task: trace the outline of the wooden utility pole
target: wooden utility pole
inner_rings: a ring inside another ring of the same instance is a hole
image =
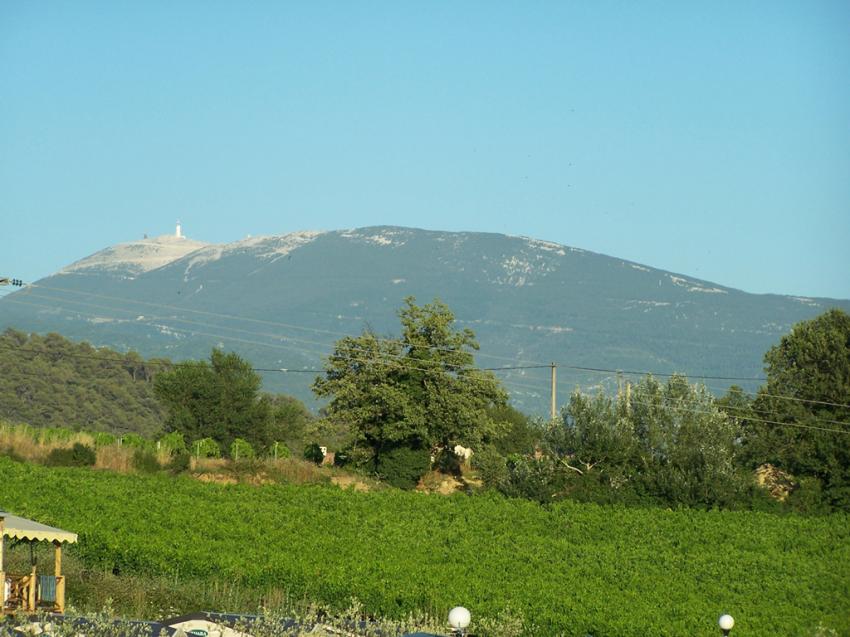
[[[553,361],[551,364],[551,420],[555,421],[557,414],[556,383],[556,365]]]

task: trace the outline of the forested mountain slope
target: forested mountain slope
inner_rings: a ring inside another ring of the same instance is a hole
[[[166,413],[154,396],[152,376],[161,366],[143,361],[136,353],[124,354],[103,348],[95,348],[87,343],[73,343],[56,334],[30,335],[7,329],[0,337],[0,418],[40,427],[60,427],[121,433],[133,432],[148,436],[159,433]]]

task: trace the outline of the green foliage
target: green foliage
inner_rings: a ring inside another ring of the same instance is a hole
[[[221,447],[214,439],[206,437],[192,443],[192,452],[196,458],[221,458]]]
[[[96,432],[92,434],[96,448],[110,446],[115,444],[117,440],[116,436],[110,433],[106,432]]]
[[[132,467],[141,473],[148,474],[156,473],[162,469],[156,455],[151,450],[140,447],[135,449],[132,460]]]
[[[173,431],[165,435],[159,439],[158,443],[159,448],[165,451],[171,452],[173,454],[179,453],[188,451],[183,434],[177,431]]]
[[[32,429],[33,440],[42,444],[47,444],[59,442],[68,442],[76,433],[70,429],[59,427],[50,427],[52,428]]]
[[[155,399],[151,381],[159,367],[147,363],[132,351],[126,354],[104,348],[95,348],[86,342],[74,343],[53,332],[44,336],[7,329],[0,336],[0,414],[13,421],[26,422],[37,428],[51,428],[54,432],[78,429],[115,432],[132,431],[152,435],[160,430],[166,412]]]
[[[348,424],[360,445],[371,448],[376,459],[384,448],[421,442],[427,447],[453,448],[457,444],[475,447],[482,439],[496,437],[506,430],[507,424],[493,419],[488,409],[506,405],[506,395],[493,374],[476,369],[472,353],[479,348],[470,329],[456,330],[454,316],[447,306],[438,301],[419,307],[410,296],[399,313],[403,331],[401,338],[381,338],[368,330],[358,337],[346,337],[338,341],[326,365],[325,376],[315,379],[314,390],[317,395],[332,397],[327,409],[328,418]]]
[[[273,439],[284,443],[291,449],[300,450],[304,445],[310,424],[314,421],[314,417],[303,403],[294,397],[280,394],[268,394],[266,398],[269,402],[273,420],[270,434]]]
[[[292,597],[308,599],[339,609],[348,607],[352,596],[362,601],[364,614],[404,618],[410,611],[432,609],[439,617],[461,602],[476,617],[495,616],[507,609],[524,620],[522,634],[543,636],[715,635],[717,616],[728,609],[748,635],[813,635],[819,625],[850,635],[847,601],[850,573],[850,516],[844,513],[807,517],[731,511],[670,510],[582,504],[565,500],[542,507],[532,502],[489,496],[433,497],[391,489],[360,493],[322,486],[204,484],[184,477],[127,475],[72,469],[50,469],[0,459],[2,508],[81,535],[71,550],[94,569],[169,576],[173,579],[224,577],[235,587],[286,584]]]
[[[250,364],[234,353],[227,354],[213,348],[209,361],[193,361],[177,364],[170,370],[159,374],[154,383],[155,394],[168,409],[167,430],[181,433],[191,440],[209,436],[228,449],[235,438],[241,437],[258,449],[264,449],[271,440],[272,413],[269,399],[260,395],[261,378],[253,370]]]
[[[419,480],[430,468],[430,450],[421,446],[397,445],[381,451],[376,463],[376,471],[382,480],[395,487],[402,489],[413,489],[417,484]]]
[[[144,449],[151,450],[153,446],[150,441],[137,434],[131,434],[127,434],[121,437],[121,445],[124,446],[136,449]]]
[[[320,446],[316,443],[311,443],[304,447],[303,455],[304,459],[314,463],[317,465],[321,465],[324,459],[324,454],[323,454]]]
[[[479,476],[485,486],[500,490],[506,489],[509,479],[509,474],[507,464],[507,459],[500,453],[498,449],[488,445],[478,450],[472,457],[472,466],[477,469]]]
[[[640,381],[628,395],[621,394],[615,399],[602,394],[590,396],[575,392],[563,414],[563,421],[550,427],[545,438],[547,453],[557,462],[550,470],[551,478],[559,486],[549,489],[551,497],[559,494],[597,502],[656,502],[675,505],[710,507],[731,505],[751,499],[749,477],[739,471],[736,462],[739,432],[736,421],[719,408],[703,385],[690,385],[684,377],[674,375],[664,384],[649,376]],[[539,473],[540,467],[534,467],[535,471],[521,471],[516,476],[523,481]]]
[[[48,466],[83,467],[93,466],[96,461],[96,455],[95,450],[88,446],[81,443],[76,443],[70,448],[55,448],[47,456],[45,463]]]
[[[288,446],[284,442],[274,441],[270,446],[269,453],[269,457],[275,459],[283,459],[290,458],[292,454]]]
[[[167,470],[173,474],[185,473],[190,469],[191,463],[191,455],[184,449],[174,453],[168,463]]]
[[[487,409],[490,419],[496,422],[505,423],[504,431],[493,440],[493,445],[502,455],[517,454],[531,454],[543,436],[543,429],[524,414],[509,404],[504,405],[492,406]]]
[[[747,457],[751,466],[770,462],[800,479],[806,479],[807,503],[819,491],[826,506],[850,511],[850,435],[835,430],[850,430],[844,423],[850,422],[850,349],[850,315],[838,309],[833,309],[812,320],[799,323],[765,354],[767,381],[753,402],[749,420],[745,412],[743,418]]]
[[[230,457],[235,460],[246,460],[255,458],[256,455],[254,449],[249,442],[241,438],[235,438],[230,446]]]

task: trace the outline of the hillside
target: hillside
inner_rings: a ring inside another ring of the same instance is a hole
[[[548,636],[715,635],[717,615],[730,611],[746,635],[814,635],[818,625],[848,634],[850,571],[837,566],[850,563],[850,521],[845,514],[804,518],[748,512],[614,508],[563,502],[545,508],[526,501],[460,496],[436,498],[390,490],[362,494],[330,487],[211,485],[184,478],[128,476],[82,469],[48,469],[0,458],[0,508],[78,532],[81,542],[69,550],[91,566],[132,576],[145,573],[226,583],[230,586],[267,586],[338,608],[346,608],[355,596],[367,612],[394,618],[418,609],[443,617],[454,604],[465,604],[477,619],[505,614],[525,619],[524,634]]]
[[[267,372],[264,378],[268,390],[292,393],[316,407],[308,387],[336,338],[370,328],[383,334],[396,328],[395,314],[404,297],[414,294],[422,303],[438,296],[454,310],[461,326],[473,328],[482,344],[477,363],[486,367],[559,364],[558,387],[562,403],[575,385],[590,387],[614,383],[615,370],[683,371],[696,379],[705,376],[713,391],[720,392],[734,382],[753,390],[760,382],[716,377],[755,378],[762,375],[762,354],[796,323],[836,306],[850,311],[850,301],[751,294],[694,278],[550,242],[494,234],[437,232],[394,227],[375,227],[344,231],[306,232],[247,239],[224,245],[206,245],[172,237],[125,244],[92,255],[0,301],[0,326],[43,333],[51,331],[122,350],[135,349],[147,356],[203,359],[216,344],[236,351],[261,368],[309,371],[305,373]],[[548,369],[510,369],[499,372],[518,407],[541,414],[546,410],[549,388]]]
[[[38,427],[61,427],[94,431],[107,431],[120,434],[133,432],[148,436],[159,433],[165,418],[165,410],[154,397],[152,376],[161,366],[142,359],[136,354],[124,354],[104,348],[97,349],[86,343],[73,343],[56,334],[44,336],[24,334],[13,330],[7,330],[0,335],[0,417]]]

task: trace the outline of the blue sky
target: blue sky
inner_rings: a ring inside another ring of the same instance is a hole
[[[178,217],[190,237],[215,243],[304,229],[333,229],[382,224],[527,235],[612,255],[750,291],[850,298],[850,2],[320,2],[5,2],[0,6],[0,274],[34,280],[110,244],[172,231]]]

